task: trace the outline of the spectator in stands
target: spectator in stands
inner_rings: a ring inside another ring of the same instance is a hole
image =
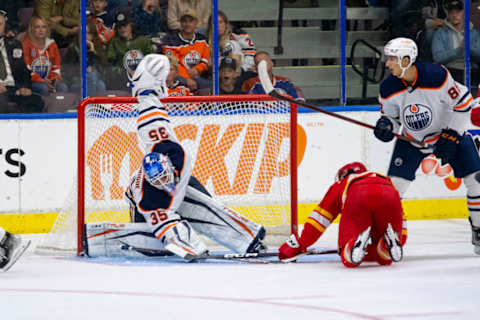
[[[210,57],[210,49],[205,36],[195,32],[198,21],[198,19],[195,11],[189,9],[182,14],[180,19],[181,25],[180,31],[173,34],[167,34],[163,41],[162,53],[174,55],[178,59],[179,63],[178,71],[179,75],[185,78],[189,88],[193,93],[200,89],[202,93],[211,89],[211,81],[201,76],[207,71]]]
[[[113,10],[107,10],[107,0],[92,0],[93,10],[91,11],[87,11],[87,19],[95,22],[96,30],[100,39],[102,43],[106,46],[115,34],[113,27],[114,18],[113,15]]]
[[[392,38],[401,37],[405,37],[416,40],[419,33],[424,27],[425,22],[422,14],[421,5],[424,0],[404,0],[400,1],[391,1],[390,10],[391,24]]]
[[[52,35],[59,48],[66,48],[74,39],[80,29],[80,1],[76,0],[37,0],[34,9],[34,14],[45,19],[49,24],[50,28],[52,31]]]
[[[91,0],[91,4],[93,7],[93,12],[91,12],[91,17],[94,18],[101,19],[102,22],[105,27],[112,29],[115,18],[114,11],[112,10],[108,10],[107,8],[108,4],[107,0]]]
[[[211,0],[168,0],[168,14],[167,12],[168,28],[172,31],[176,31],[180,30],[181,26],[181,22],[180,21],[182,16],[185,11],[190,10],[195,11],[198,19],[197,26],[198,30],[196,31],[202,34],[205,34],[208,23],[208,19],[211,13]]]
[[[273,73],[273,68],[274,64],[270,57],[268,53],[264,51],[260,51],[256,53],[254,58],[255,64],[257,67],[257,74],[258,72],[258,65],[260,61],[265,60],[267,63],[267,71],[275,89],[282,94],[289,94],[292,98],[304,101],[303,93],[299,88],[294,85],[292,81],[288,78],[279,76],[275,76]],[[265,94],[265,92],[258,77],[258,76],[245,81],[242,85],[242,90],[251,94]]]
[[[256,53],[256,47],[248,33],[242,29],[233,27],[230,23],[228,18],[224,12],[218,10],[218,31],[220,39],[219,40],[221,51],[221,55],[236,58],[238,71],[240,76],[236,79],[240,86],[245,80],[256,76],[256,70],[254,60],[254,56]],[[210,46],[213,46],[213,26],[211,22],[209,22],[209,27],[207,31]],[[241,52],[239,55],[237,47],[240,46]]]
[[[184,84],[185,80],[178,75],[178,60],[175,56],[171,55],[167,55],[170,63],[170,71],[166,79],[166,83],[168,88],[168,96],[188,96],[192,95],[188,87]]]
[[[61,73],[61,58],[59,50],[54,40],[49,38],[50,32],[47,21],[40,17],[34,16],[30,21],[27,31],[27,35],[22,43],[25,61],[29,70],[31,71],[32,89],[33,92],[42,96],[47,96],[51,93],[68,91],[68,87],[64,82]]]
[[[160,10],[159,4],[158,0],[142,0],[141,4],[134,8],[134,16],[135,22],[137,26],[137,31],[139,35],[144,35],[152,37],[158,36],[158,33],[163,33],[167,31],[166,18]]]
[[[106,90],[104,78],[106,63],[107,65],[106,51],[103,44],[96,31],[96,25],[94,21],[88,20],[86,28],[87,60],[86,78],[87,86],[87,96],[94,96]],[[65,75],[69,82],[71,91],[79,93],[82,87],[81,76],[79,69],[80,61],[80,32],[77,38],[68,48],[64,63],[65,67]]]
[[[20,29],[20,22],[17,14],[20,9],[30,7],[33,5],[34,0],[6,0],[0,2],[0,9],[4,11],[6,16],[8,16],[6,30],[6,35],[10,37],[14,37],[20,32],[25,31]]]
[[[444,26],[437,31],[433,36],[432,51],[434,61],[445,65],[448,69],[453,77],[457,82],[464,83],[464,33],[464,19],[463,2],[459,0],[448,0],[445,4],[445,8],[447,12],[447,20]],[[472,69],[476,69],[477,71],[472,73],[472,83],[476,84],[478,83],[478,62],[480,58],[480,33],[470,25],[470,50],[472,65]]]
[[[40,112],[44,109],[44,103],[40,96],[32,93],[31,88],[31,78],[30,73],[25,63],[21,43],[15,39],[5,37],[6,17],[5,12],[0,12],[0,113],[19,112],[23,113]],[[12,101],[15,105],[8,104]]]
[[[238,77],[237,67],[237,63],[235,59],[227,57],[228,58],[223,59],[220,65],[219,70],[219,94],[246,94],[241,89],[236,80]]]
[[[440,28],[444,26],[445,20],[445,16],[442,9],[442,0],[417,0],[416,5],[421,12],[424,23],[423,29],[417,35],[416,41],[418,46],[418,61],[426,61],[431,62],[433,61],[432,52],[432,46],[433,36],[436,31]]]
[[[137,36],[135,26],[131,18],[121,13],[116,15],[115,37],[108,43],[107,50],[107,57],[108,61],[111,65],[111,70],[107,71],[107,89],[124,89],[128,81],[125,70],[126,62],[127,60],[133,62],[154,51],[150,39],[142,35]],[[137,65],[135,63],[129,66],[133,68]]]
[[[241,47],[239,42],[232,37],[232,27],[229,22],[228,18],[224,12],[219,10],[218,13],[218,37],[219,59],[218,63],[220,64],[224,58],[228,57],[236,60],[236,65],[238,69],[236,71],[240,74],[242,65],[243,55]],[[209,44],[211,48],[211,57],[213,57],[213,47],[214,43],[213,34],[213,29],[212,16],[210,16],[207,31],[207,35]]]

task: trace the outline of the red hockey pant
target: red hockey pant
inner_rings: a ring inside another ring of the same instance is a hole
[[[372,239],[372,243],[368,249],[367,261],[378,261],[376,254],[376,248],[378,241],[382,238],[389,222],[399,237],[401,237],[403,212],[399,195],[395,188],[385,179],[380,177],[368,177],[352,183],[347,192],[347,196],[344,205],[339,226],[339,233],[338,244],[339,248],[343,248],[347,242],[358,237],[358,235],[371,225],[370,235]]]

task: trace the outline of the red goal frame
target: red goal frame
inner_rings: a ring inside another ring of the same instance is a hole
[[[133,104],[138,103],[137,97],[88,97],[80,102],[77,115],[78,119],[77,133],[78,145],[77,170],[78,168],[77,203],[77,255],[82,255],[84,250],[83,245],[84,224],[85,216],[85,151],[85,109],[90,104],[110,104],[114,103],[121,104]],[[297,160],[297,140],[298,110],[297,104],[290,104],[290,188],[291,192],[290,196],[291,216],[290,222],[291,226],[291,233],[298,235],[298,183]],[[222,95],[220,96],[193,96],[171,97],[160,100],[166,103],[189,103],[212,102],[230,102],[257,101],[279,101],[268,95]]]

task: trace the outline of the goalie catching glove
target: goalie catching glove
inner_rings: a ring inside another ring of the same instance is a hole
[[[458,134],[455,130],[449,129],[443,129],[441,133],[438,141],[436,142],[434,150],[434,154],[437,158],[441,159],[441,164],[444,165],[448,163],[455,158],[458,142],[459,144],[458,138]]]

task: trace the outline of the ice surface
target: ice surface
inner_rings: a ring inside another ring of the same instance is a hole
[[[473,253],[470,228],[466,220],[409,221],[409,232],[404,261],[389,267],[382,267],[372,263],[364,264],[356,269],[345,269],[335,254],[304,258],[303,262],[286,264],[259,264],[213,261],[206,263],[187,263],[162,259],[148,260],[61,258],[38,256],[31,253],[33,248],[8,272],[0,274],[0,319],[47,319],[51,320],[92,319],[243,319],[474,319],[478,319],[478,298],[480,294],[480,257]],[[326,248],[335,248],[337,236],[337,225],[332,225],[316,245]]]

